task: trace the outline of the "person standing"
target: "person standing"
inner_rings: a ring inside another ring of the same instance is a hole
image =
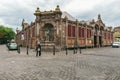
[[[39,42],[36,47],[36,56],[41,56],[41,46]]]

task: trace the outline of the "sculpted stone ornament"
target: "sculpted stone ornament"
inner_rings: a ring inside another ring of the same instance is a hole
[[[50,39],[49,40],[50,36],[50,29],[47,29],[46,34],[46,41],[49,41]]]

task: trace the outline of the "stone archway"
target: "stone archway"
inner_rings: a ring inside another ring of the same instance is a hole
[[[102,47],[103,41],[102,42],[103,35],[102,37],[103,33],[102,35],[104,28],[103,26],[100,26],[100,30],[99,37],[99,43],[100,47]]]
[[[40,38],[41,36],[41,42],[40,43],[42,47],[41,46],[42,51],[52,51],[56,49],[55,47],[54,49],[55,45],[55,28],[53,24],[49,23],[45,23],[41,29],[40,32],[41,30],[40,34],[41,32]]]
[[[99,27],[96,23],[95,27],[94,38],[94,47],[97,47],[98,45],[98,35]]]
[[[53,42],[54,40],[54,27],[51,23],[47,23],[45,24],[44,25],[42,29],[43,35],[44,42],[45,41],[49,41]]]

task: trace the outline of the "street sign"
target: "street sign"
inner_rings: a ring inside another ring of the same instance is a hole
[[[21,36],[21,40],[24,40],[24,32],[22,32]]]

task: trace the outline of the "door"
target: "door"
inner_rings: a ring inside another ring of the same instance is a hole
[[[97,36],[94,35],[94,47],[97,47]]]

